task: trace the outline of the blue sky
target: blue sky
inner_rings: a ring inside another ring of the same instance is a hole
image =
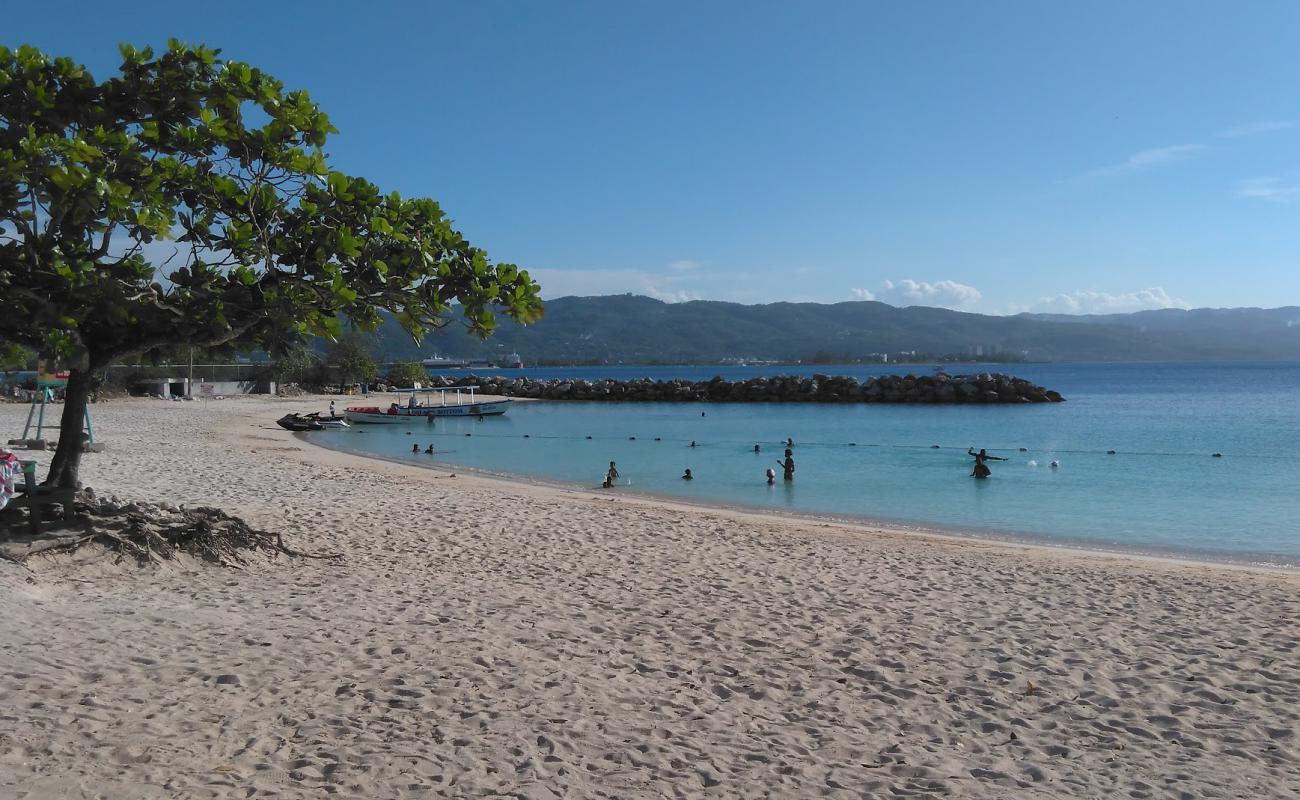
[[[1,41],[74,57],[102,75],[117,67],[116,43],[162,44],[169,36],[209,44],[311,92],[341,131],[328,146],[335,167],[405,193],[437,198],[471,241],[534,272],[548,296],[635,292],[672,300],[699,298],[756,302],[868,298],[996,313],[1035,309],[1085,313],[1160,306],[1300,305],[1300,2],[872,3],[489,2],[20,4],[7,9]]]

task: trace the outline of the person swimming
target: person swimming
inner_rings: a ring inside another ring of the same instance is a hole
[[[424,451],[425,454],[429,454],[431,455],[435,453],[434,445],[431,442]]]
[[[418,443],[414,444],[413,445],[412,453],[417,455],[420,451],[418,444]]]
[[[790,437],[788,437],[785,443],[785,448],[792,448],[794,445],[793,439]]]
[[[693,476],[691,468],[686,468],[683,475],[680,477],[684,480],[693,480]]]
[[[694,448],[698,447],[696,440],[692,440],[688,446],[689,447]]]
[[[773,485],[775,481],[775,470],[769,467],[766,471],[765,474],[768,485]]]
[[[975,452],[973,446],[968,448],[968,455],[972,456],[975,460],[974,467],[970,476],[981,479],[987,478],[992,474],[986,462],[991,460],[1006,461],[1006,458],[987,455],[987,450],[982,448],[978,453]]]
[[[762,450],[761,449],[760,444],[756,443],[753,446],[753,452],[758,453]]]

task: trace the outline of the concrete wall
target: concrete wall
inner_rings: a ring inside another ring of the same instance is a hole
[[[203,381],[195,378],[193,386],[189,386],[187,377],[163,377],[136,382],[132,387],[133,391],[149,395],[160,395],[167,398],[190,395],[198,398],[229,395],[275,393],[276,385],[274,381]]]

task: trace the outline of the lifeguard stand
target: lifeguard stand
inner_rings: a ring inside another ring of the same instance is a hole
[[[53,398],[52,387],[62,384],[40,382],[37,386],[37,392],[33,395],[30,410],[24,428],[22,439],[27,440],[34,437],[29,436],[32,426],[34,415],[36,418],[35,428],[36,432],[35,439],[43,439],[44,416],[46,407]],[[91,444],[95,442],[89,407],[88,403],[84,413],[84,426],[83,431]],[[57,429],[59,425],[55,424],[50,427]]]

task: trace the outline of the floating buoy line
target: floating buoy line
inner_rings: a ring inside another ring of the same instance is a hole
[[[1023,446],[985,447],[989,453],[1041,453],[1071,455],[1096,455],[1187,458],[1202,457],[1225,458],[1226,454],[1219,452],[1210,453],[1126,450],[1029,448]],[[496,439],[534,439],[566,441],[639,441],[638,436],[609,436],[545,434],[455,433],[430,430],[421,432],[423,436],[441,437],[456,436]],[[906,444],[850,441],[842,442],[799,441],[795,446],[799,448],[815,448],[860,447],[890,449],[956,451],[966,454],[967,446],[947,446],[939,444]],[[656,436],[652,442],[664,444],[678,444],[685,447],[736,446],[752,452],[753,440],[725,439],[704,440],[668,439]],[[1238,458],[1292,460],[1292,456],[1279,454],[1253,453],[1234,455]],[[786,440],[779,440],[772,443],[776,448],[788,447]]]

